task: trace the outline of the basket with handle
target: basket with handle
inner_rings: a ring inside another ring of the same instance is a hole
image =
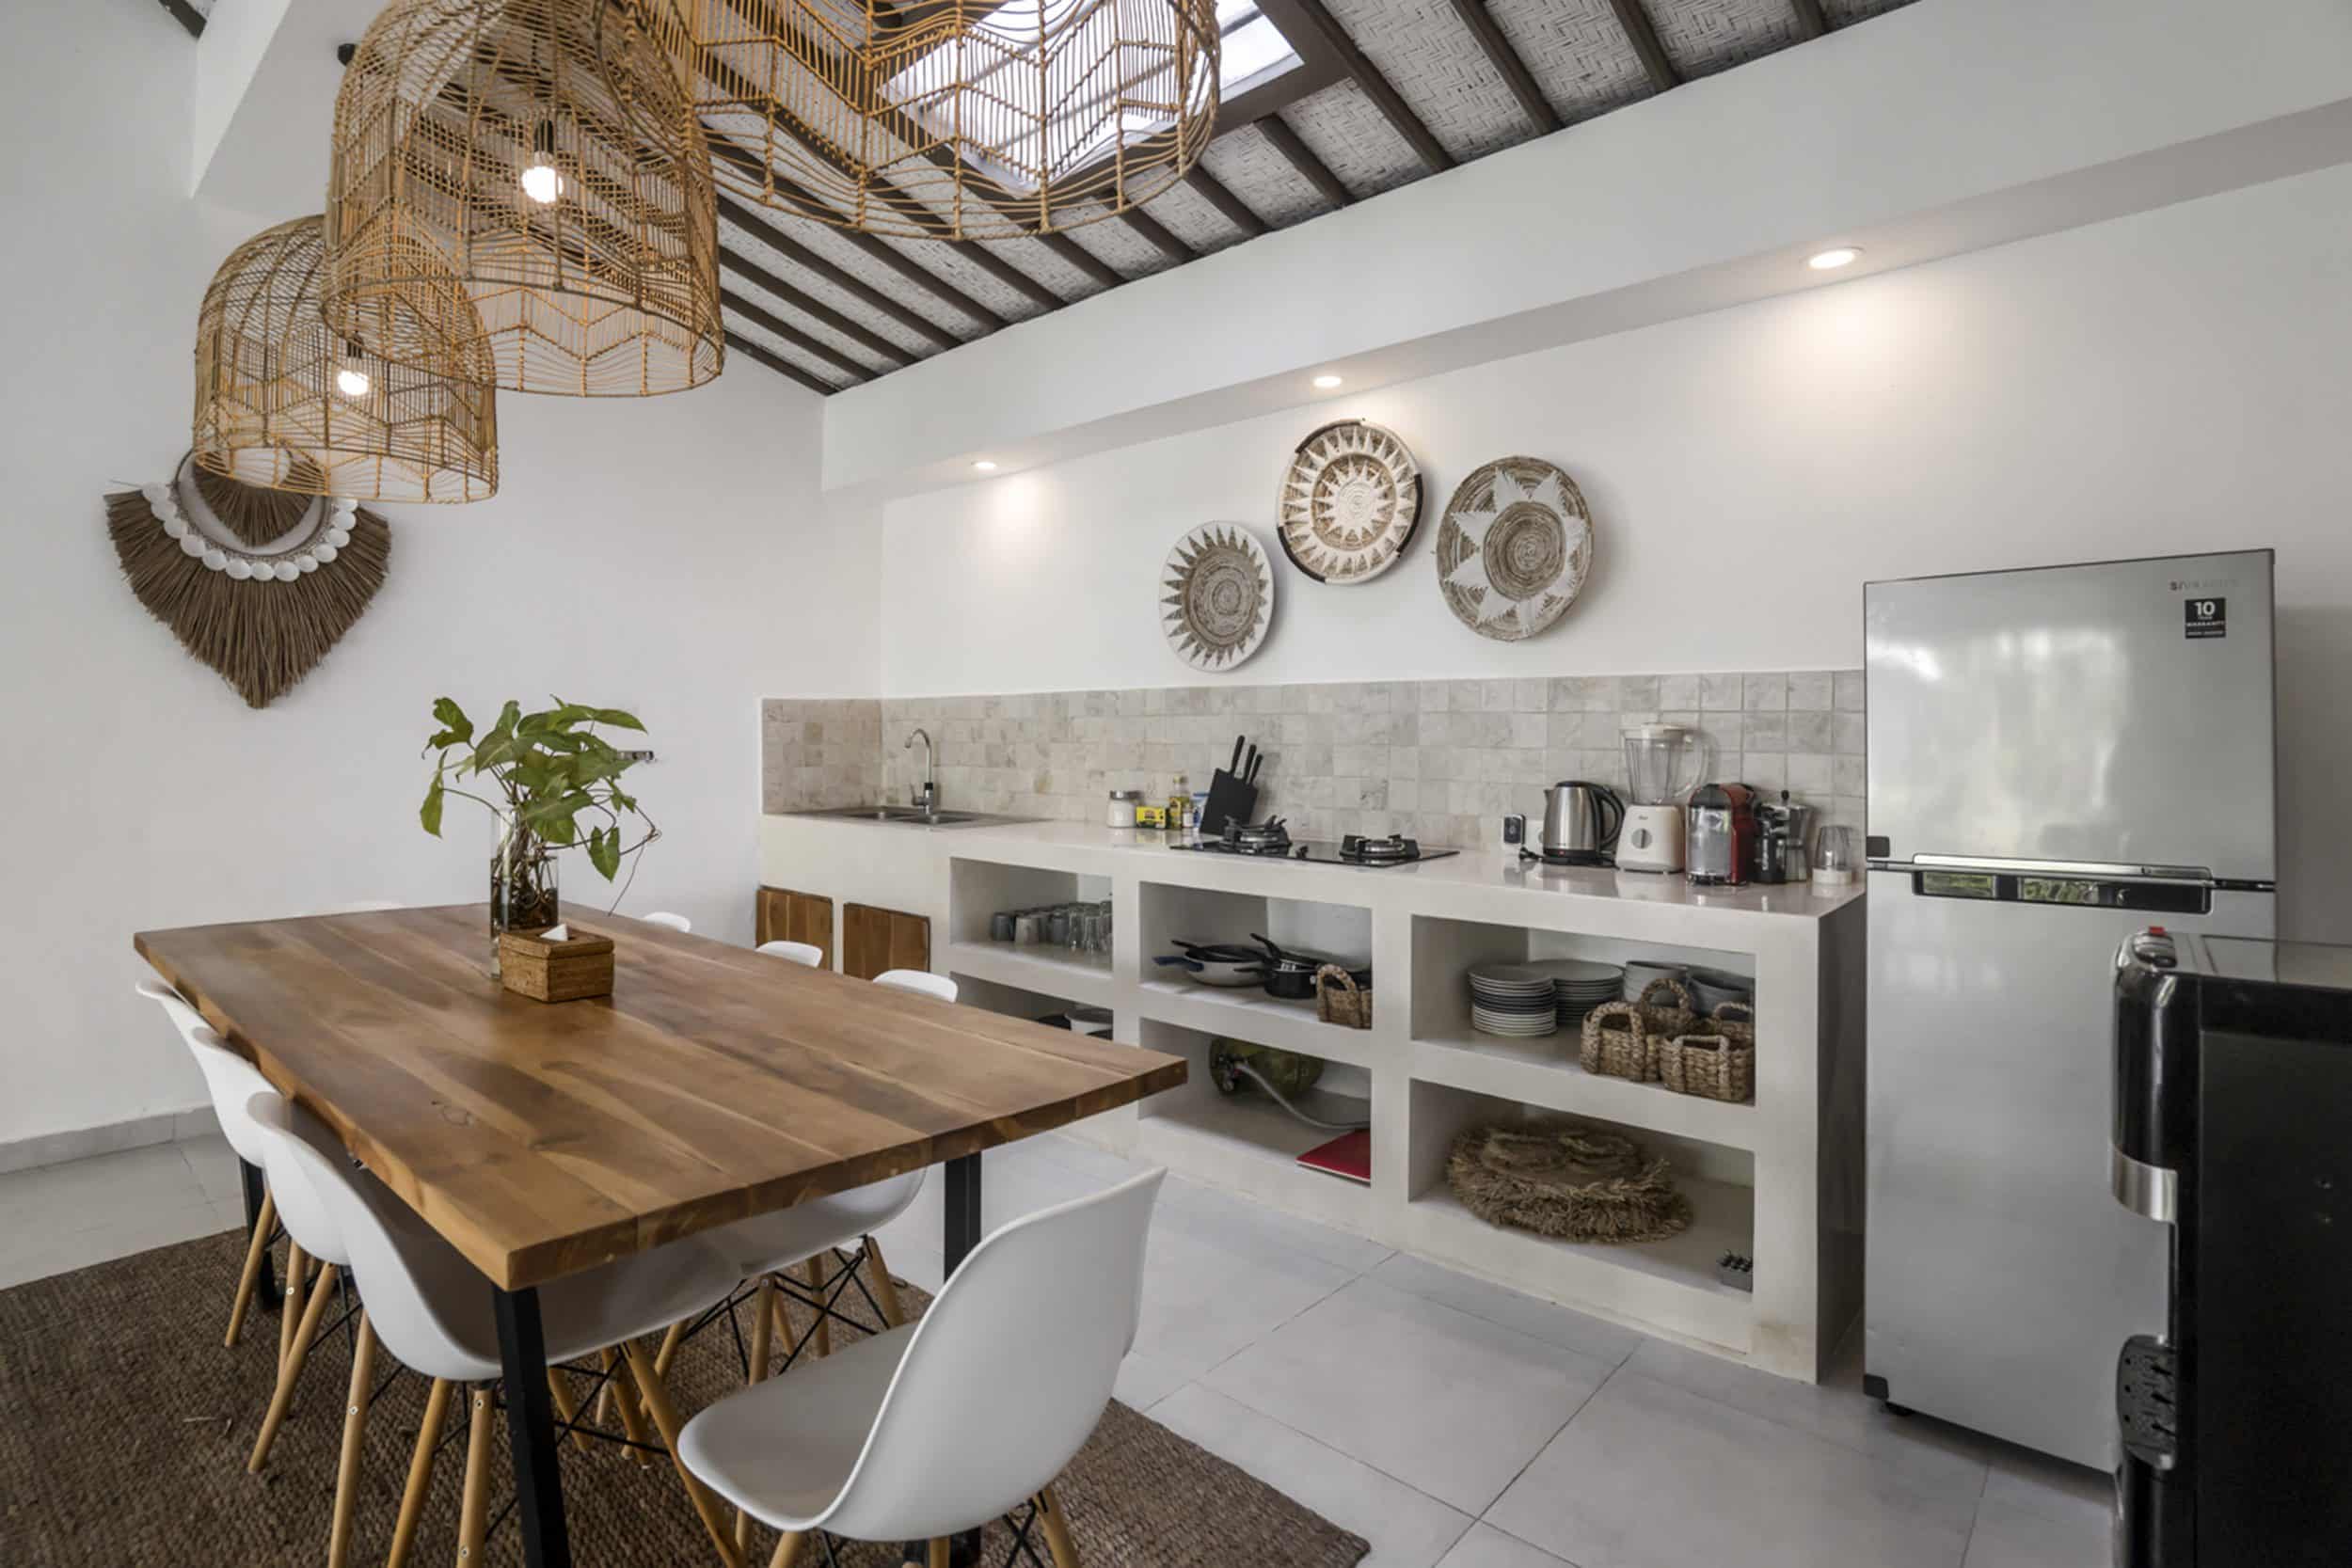
[[[1739,1046],[1753,1048],[1755,1043],[1754,1010],[1750,1004],[1734,1001],[1721,1003],[1708,1018],[1705,1032],[1718,1034]]]
[[[1324,1022],[1358,1029],[1369,1029],[1372,1024],[1372,992],[1359,985],[1351,974],[1339,964],[1325,964],[1315,974],[1315,987],[1319,1019]]]
[[[1700,1020],[1700,1014],[1691,991],[1680,980],[1661,975],[1643,988],[1637,1005],[1649,1034],[1668,1038],[1689,1032]],[[1654,1000],[1662,992],[1672,1000],[1666,1001]]]
[[[1754,1044],[1737,1043],[1720,1033],[1696,1033],[1654,1042],[1659,1081],[1672,1092],[1743,1104],[1753,1100]]]
[[[1656,1079],[1653,1042],[1641,1006],[1622,1001],[1601,1004],[1591,1010],[1581,1023],[1580,1062],[1586,1072],[1645,1082]]]

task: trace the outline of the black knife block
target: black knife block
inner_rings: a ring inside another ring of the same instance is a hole
[[[1254,821],[1258,791],[1256,784],[1240,780],[1230,769],[1217,769],[1214,775],[1202,811],[1200,829],[1202,834],[1213,836],[1221,832],[1229,820],[1245,824]]]

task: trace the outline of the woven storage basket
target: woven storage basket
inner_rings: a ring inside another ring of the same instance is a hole
[[[1645,1082],[1656,1079],[1653,1044],[1642,1008],[1634,1003],[1613,1002],[1597,1005],[1585,1017],[1581,1024],[1580,1060],[1585,1072]]]
[[[1673,1092],[1744,1104],[1753,1099],[1754,1045],[1735,1043],[1721,1034],[1694,1034],[1655,1042],[1660,1081]]]
[[[1338,965],[1326,964],[1318,970],[1315,978],[1318,1013],[1323,1022],[1357,1029],[1369,1029],[1372,1024],[1373,996],[1368,989],[1359,988],[1348,971]]]
[[[1692,1219],[1691,1202],[1672,1184],[1666,1160],[1648,1160],[1641,1147],[1619,1134],[1594,1130],[1489,1126],[1470,1128],[1456,1138],[1448,1161],[1449,1186],[1466,1208],[1485,1221],[1565,1240],[1592,1243],[1633,1243],[1660,1240],[1686,1229]]]
[[[1756,1042],[1753,1023],[1754,1012],[1751,1005],[1738,1002],[1726,1002],[1718,1006],[1708,1017],[1707,1032],[1721,1035],[1735,1045],[1752,1048]]]
[[[1688,1033],[1701,1019],[1692,992],[1679,981],[1665,975],[1647,983],[1637,1001],[1647,1030],[1652,1035],[1667,1038]],[[1670,1004],[1652,1000],[1662,990],[1674,998]]]

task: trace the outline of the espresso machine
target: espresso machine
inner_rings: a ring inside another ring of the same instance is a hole
[[[1706,886],[1743,885],[1752,880],[1756,859],[1757,832],[1754,792],[1743,784],[1709,784],[1692,792],[1689,807],[1686,848],[1690,882]]]
[[[1704,775],[1707,756],[1706,739],[1695,732],[1679,725],[1651,723],[1630,730],[1624,737],[1629,799],[1616,840],[1615,863],[1618,869],[1668,874],[1684,869],[1685,834],[1682,800]]]

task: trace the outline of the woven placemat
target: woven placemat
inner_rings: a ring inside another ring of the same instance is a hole
[[[257,1311],[234,1351],[219,1342],[244,1247],[230,1231],[0,1291],[0,1560],[13,1568],[274,1568],[324,1560],[349,1361],[342,1339],[319,1347],[264,1476],[244,1468],[271,1386],[278,1322]],[[1056,1487],[1088,1568],[1353,1568],[1369,1544],[1116,1402]],[[580,1568],[683,1568],[718,1561],[666,1460],[643,1468],[629,1450],[598,1443],[585,1455],[566,1446],[562,1463],[574,1559]],[[383,1561],[427,1386],[411,1374],[387,1387],[370,1412],[352,1563]],[[734,1342],[723,1321],[684,1346],[669,1379],[683,1416],[740,1386]],[[453,1561],[464,1438],[444,1449],[410,1564],[419,1568]],[[895,1548],[842,1543],[842,1568],[882,1568],[899,1561]],[[486,1561],[518,1563],[520,1544],[511,1517],[490,1538]],[[503,1429],[492,1461],[494,1515],[513,1494]],[[755,1528],[748,1561],[765,1564],[775,1536]],[[1009,1539],[1001,1524],[990,1528],[986,1561],[1001,1562]],[[904,1309],[919,1313],[929,1296],[902,1283]],[[453,1404],[448,1432],[465,1424]],[[395,1364],[380,1353],[378,1379]]]

